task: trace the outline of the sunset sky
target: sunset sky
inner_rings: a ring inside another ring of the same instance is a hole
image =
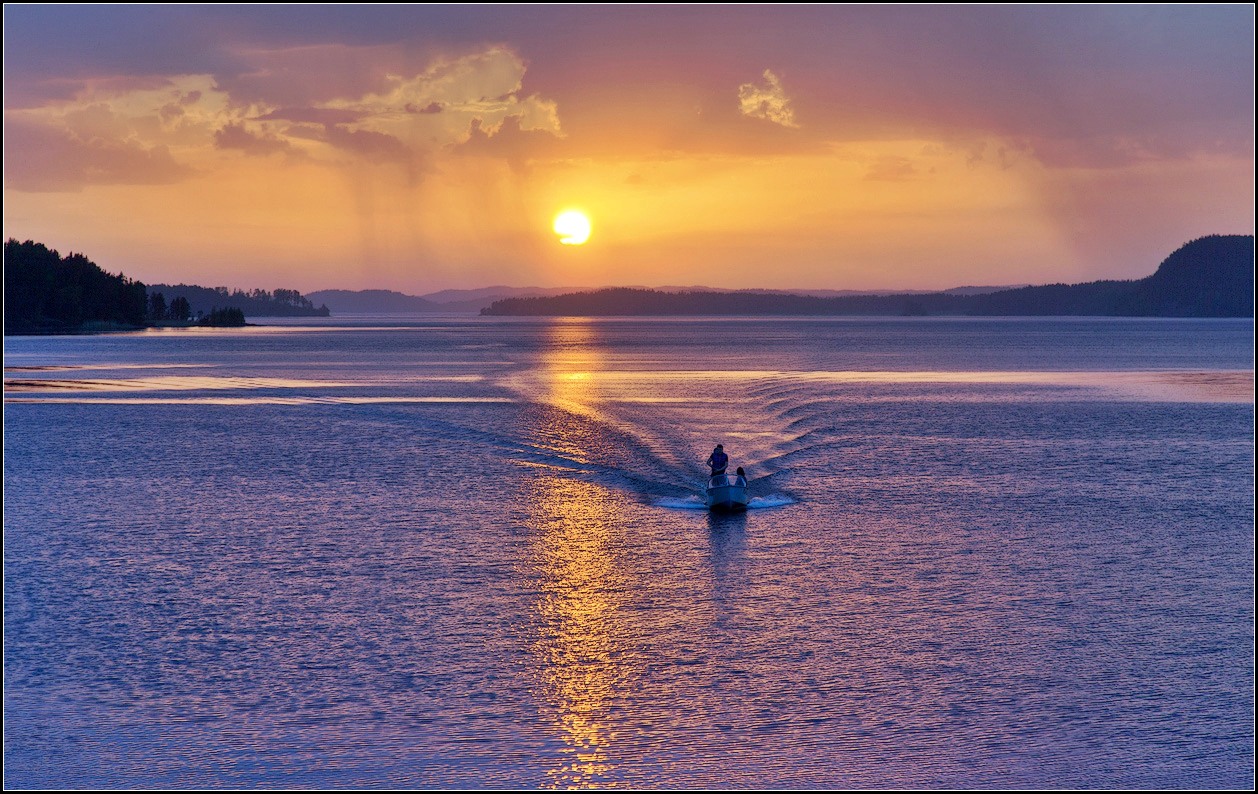
[[[1254,6],[689,6],[223,6],[4,6],[4,235],[87,255],[105,269],[145,281],[272,289],[394,289],[411,294],[502,284],[518,286],[686,285],[850,289],[940,288],[1143,277],[1180,244],[1203,235],[1254,232]],[[551,224],[566,209],[582,210],[593,226],[585,245],[562,245]]]

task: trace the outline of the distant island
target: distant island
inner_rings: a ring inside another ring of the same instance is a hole
[[[313,292],[309,295],[310,299],[332,307],[339,313],[412,313],[441,311],[442,307],[422,297],[409,295],[390,290],[377,289],[356,291],[336,289]]]
[[[497,300],[508,297],[550,296],[572,292],[574,288],[555,288],[493,286],[475,289],[448,289],[420,296],[410,295],[391,290],[375,289],[357,291],[337,289],[315,291],[309,294],[310,300],[325,304],[337,313],[360,313],[367,314],[390,313],[461,313],[476,314]]]
[[[448,289],[419,296],[405,294],[394,290],[375,289],[354,291],[337,289],[316,291],[309,294],[310,300],[328,305],[333,312],[370,314],[391,313],[480,313],[495,302],[508,298],[549,297],[581,292],[580,287],[512,287],[500,285],[473,289]],[[680,287],[661,286],[653,289],[658,292],[733,292],[772,295],[804,295],[821,297],[884,294],[874,290],[837,290],[827,289],[805,290],[769,289],[735,290],[700,286]],[[980,294],[993,292],[1011,287],[967,286],[945,290],[949,294]],[[902,290],[894,294],[926,294],[930,290]]]
[[[548,297],[515,297],[498,300],[480,312],[488,316],[598,316],[701,315],[1032,316],[1220,317],[1254,317],[1254,235],[1212,235],[1188,242],[1165,259],[1153,274],[1143,279],[1024,287],[974,294],[961,290],[933,293],[854,295],[827,297],[793,294],[770,294],[754,291],[726,292],[694,291],[670,292],[649,289],[613,288]]]
[[[160,296],[163,301],[169,296],[172,302],[181,298],[187,301],[192,314],[208,314],[218,308],[234,308],[251,317],[294,316],[331,316],[331,311],[326,305],[315,307],[312,301],[296,290],[279,288],[272,291],[257,289],[247,291],[236,289],[231,291],[221,286],[212,288],[194,285],[180,284],[174,285],[158,284],[147,287],[150,302],[154,300],[154,296]]]
[[[295,290],[278,289],[273,293],[262,290],[229,292],[222,287],[212,289],[186,285],[150,287],[121,275],[109,274],[81,253],[72,253],[65,257],[40,243],[10,239],[4,244],[4,335],[31,334],[74,334],[132,330],[157,326],[245,326],[247,314],[261,316],[276,314],[329,315],[327,306],[316,309]]]

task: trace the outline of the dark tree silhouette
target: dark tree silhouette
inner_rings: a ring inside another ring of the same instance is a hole
[[[167,308],[165,299],[163,293],[159,292],[149,294],[148,321],[155,323],[163,321],[167,319]]]
[[[89,324],[139,327],[144,326],[148,307],[145,286],[122,275],[111,275],[81,254],[72,253],[63,259],[57,251],[29,240],[23,243],[10,238],[4,245],[4,332],[8,334],[31,333],[79,333]]]
[[[191,316],[191,308],[187,299],[181,296],[172,299],[168,312],[169,318],[180,322],[187,322]]]
[[[199,321],[202,326],[225,327],[245,326],[246,322],[244,313],[238,308],[232,307],[225,308],[215,308]]]

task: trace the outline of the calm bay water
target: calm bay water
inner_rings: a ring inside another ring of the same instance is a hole
[[[1173,320],[522,320],[410,317],[85,337],[6,338],[4,428],[4,772],[8,788],[620,787],[639,788],[1244,788],[1254,783],[1254,322]],[[719,441],[752,480],[753,510],[720,518],[701,509],[702,461]]]

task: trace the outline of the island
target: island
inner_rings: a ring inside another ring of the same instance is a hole
[[[1250,317],[1254,316],[1254,235],[1211,235],[1188,242],[1165,259],[1153,274],[1143,279],[1021,287],[969,295],[956,291],[914,294],[879,294],[826,297],[747,290],[735,292],[687,291],[671,292],[637,288],[613,288],[544,297],[513,297],[496,301],[480,313],[489,316],[780,315],[991,316]]]

